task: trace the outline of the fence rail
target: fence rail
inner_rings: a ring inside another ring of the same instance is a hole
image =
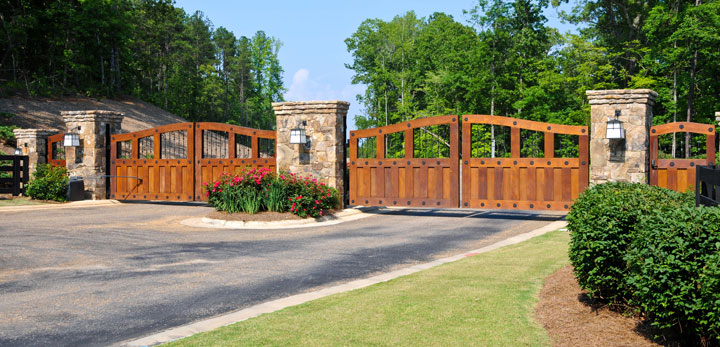
[[[25,193],[25,189],[29,178],[29,156],[16,156],[0,155],[0,193],[6,194],[9,193],[15,196]]]
[[[696,168],[696,206],[702,205],[707,206],[716,206],[720,205],[720,197],[718,197],[717,193],[720,186],[720,166],[713,165],[703,166],[698,165]]]

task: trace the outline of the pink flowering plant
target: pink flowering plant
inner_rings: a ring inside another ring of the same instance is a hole
[[[333,188],[327,186],[311,176],[302,177],[291,173],[283,172],[278,175],[265,168],[247,168],[235,174],[222,173],[216,181],[203,183],[208,199],[209,204],[218,210],[233,213],[243,212],[251,214],[263,211],[290,212],[302,217],[319,217],[325,215],[331,210],[338,206],[339,198],[337,191]]]
[[[339,196],[337,191],[333,188],[326,185],[310,175],[304,177],[290,173],[281,175],[281,179],[287,183],[289,195],[288,200],[290,204],[289,211],[301,217],[320,217],[328,213],[328,211],[337,207],[339,202]]]

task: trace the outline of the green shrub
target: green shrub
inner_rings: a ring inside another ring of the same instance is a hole
[[[278,212],[291,212],[302,217],[320,217],[329,210],[336,208],[339,202],[338,194],[336,190],[321,183],[309,176],[303,178],[290,173],[274,174],[268,169],[260,168],[258,169],[246,169],[235,175],[224,173],[215,182],[204,184],[210,205],[221,211],[232,213],[242,212],[251,214],[266,210]]]
[[[690,203],[690,195],[676,193],[666,189],[640,184],[614,182],[595,185],[583,192],[575,201],[567,218],[571,238],[569,257],[575,269],[575,274],[581,287],[587,291],[590,297],[604,299],[613,304],[625,304],[629,298],[626,280],[628,274],[628,267],[624,258],[632,241],[636,237],[638,220],[643,216],[653,212],[661,204],[676,206]]]
[[[638,225],[639,232],[633,241],[626,258],[630,267],[630,275],[627,279],[632,293],[631,303],[637,306],[651,318],[652,326],[661,329],[673,329],[682,332],[686,341],[696,338],[694,342],[704,345],[720,342],[720,208],[685,206],[681,207],[659,204],[658,209],[642,218]]]
[[[66,195],[67,187],[69,182],[68,171],[62,167],[56,167],[46,164],[38,166],[36,171],[33,175],[26,188],[26,194],[34,199],[43,200],[66,201]]]
[[[290,208],[290,212],[304,218],[308,216],[313,217],[320,217],[328,210],[336,208],[339,202],[339,195],[335,189],[318,182],[312,176],[302,177],[292,174],[289,176],[281,176],[281,178],[288,186]]]

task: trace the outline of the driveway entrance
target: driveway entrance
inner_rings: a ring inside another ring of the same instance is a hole
[[[479,248],[506,238],[538,228],[564,217],[556,214],[522,213],[515,211],[439,210],[417,209],[393,210],[366,218],[325,227],[285,230],[228,230],[196,229],[179,225],[182,219],[207,215],[211,208],[189,203],[128,203],[119,205],[78,209],[54,209],[18,212],[0,212],[0,240],[0,332],[0,346],[52,345],[108,345],[158,332],[162,330],[283,297]]]

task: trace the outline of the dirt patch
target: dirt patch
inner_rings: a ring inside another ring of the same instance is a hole
[[[221,211],[212,211],[206,218],[225,220],[230,221],[261,221],[265,222],[272,221],[297,220],[301,220],[302,218],[296,215],[289,213],[282,213],[265,211],[254,214],[236,213],[232,214]]]
[[[26,97],[13,97],[0,99],[0,111],[16,115],[8,119],[0,118],[0,125],[16,125],[22,128],[35,128],[55,130],[61,133],[66,128],[60,113],[62,111],[93,110],[107,110],[121,112],[125,114],[122,124],[123,133],[142,130],[157,126],[185,121],[184,119],[153,105],[131,97],[122,97],[111,99],[97,99],[85,97],[66,97],[60,98]]]
[[[601,305],[596,305],[583,294],[574,276],[572,266],[566,266],[545,279],[545,283],[540,295],[538,304],[536,308],[536,318],[548,332],[553,341],[553,346],[662,346],[650,340],[652,334],[640,318],[624,316]]]

